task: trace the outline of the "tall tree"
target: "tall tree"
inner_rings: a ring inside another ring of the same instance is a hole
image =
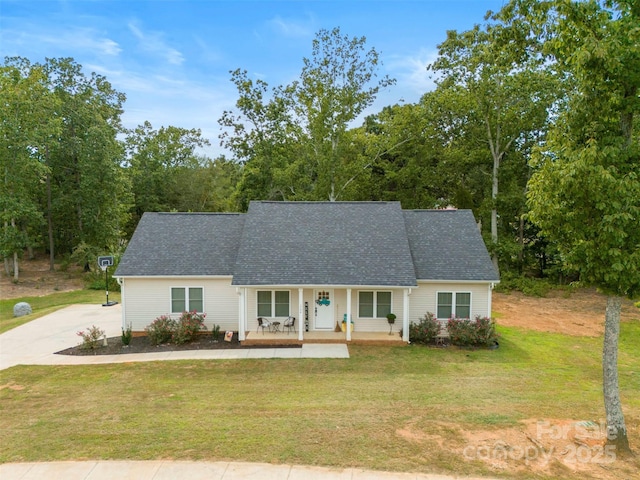
[[[545,145],[538,149],[535,161],[536,170],[530,182],[529,199],[532,217],[547,238],[556,243],[567,264],[580,273],[581,280],[598,287],[607,294],[603,356],[603,390],[609,442],[621,453],[629,450],[628,436],[619,394],[617,360],[621,298],[640,295],[640,143],[635,118],[640,111],[639,87],[640,77],[640,0],[587,0],[583,1],[557,0],[546,1],[512,0],[496,17],[510,24],[525,25],[534,43],[539,42],[548,64],[571,78],[574,88],[569,97],[567,109],[560,113]]]
[[[120,120],[125,95],[113,89],[105,77],[93,73],[89,76],[85,75],[81,66],[71,58],[48,59],[43,67],[48,76],[49,88],[58,99],[60,107],[56,113],[62,122],[62,131],[58,142],[49,149],[46,155],[49,169],[52,201],[48,214],[49,232],[52,238],[50,243],[63,251],[70,252],[83,243],[102,251],[112,247],[118,240],[126,218],[128,192],[124,176],[120,165],[123,157],[123,148],[116,136],[122,131]]]
[[[512,37],[517,31],[509,31],[503,26],[488,24],[482,28],[477,25],[467,32],[448,31],[446,41],[439,45],[439,58],[428,68],[438,74],[437,83],[439,90],[448,90],[451,107],[457,114],[461,128],[477,142],[484,144],[492,165],[491,184],[491,218],[490,225],[494,265],[498,271],[498,256],[495,251],[498,244],[498,204],[500,168],[508,152],[546,128],[549,110],[553,103],[557,90],[554,86],[554,78],[544,68],[540,68],[540,57],[531,55],[518,41],[507,43],[500,41],[506,36]],[[447,129],[457,128],[448,124]]]
[[[336,199],[353,176],[354,162],[359,158],[352,149],[348,131],[354,121],[373,103],[379,90],[393,84],[394,80],[384,77],[378,80],[377,73],[380,66],[379,52],[372,48],[367,50],[365,37],[348,37],[337,29],[319,31],[312,43],[312,56],[304,59],[300,79],[287,86],[271,89],[261,79],[254,83],[243,70],[232,71],[232,80],[238,89],[237,112],[225,112],[219,122],[227,130],[221,137],[222,143],[233,150],[238,159],[246,162],[240,189],[259,198]]]
[[[172,126],[155,128],[147,121],[128,133],[125,143],[127,152],[128,173],[134,198],[132,214],[133,228],[144,212],[151,211],[189,210],[198,205],[191,206],[184,202],[184,193],[193,188],[191,175],[201,167],[200,159],[195,150],[209,144],[209,140],[203,138],[199,129],[188,129]]]
[[[48,170],[43,158],[47,145],[56,141],[60,128],[60,122],[55,113],[57,105],[56,99],[47,86],[47,78],[42,68],[38,66],[32,66],[27,60],[19,58],[8,58],[0,69],[0,102],[3,114],[0,120],[0,167],[2,175],[0,202],[0,227],[2,231],[0,238],[0,248],[5,259],[5,267],[8,271],[8,257],[12,257],[14,280],[19,278],[19,258],[26,247],[33,246],[42,221],[43,214],[38,196],[41,189],[42,180],[48,175]]]

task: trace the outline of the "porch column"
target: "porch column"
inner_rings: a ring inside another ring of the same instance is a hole
[[[298,340],[303,342],[304,316],[304,311],[303,292],[303,288],[298,288],[298,302],[299,306],[298,311]]]
[[[408,343],[409,341],[409,295],[411,291],[409,288],[403,290],[403,331],[402,340]]]
[[[239,301],[238,306],[238,337],[239,341],[245,341],[246,321],[246,304],[245,300],[246,294],[246,288],[238,288],[238,297]]]
[[[351,295],[352,291],[351,288],[347,288],[347,305],[346,312],[347,316],[346,331],[346,339],[347,341],[351,341],[351,304],[352,300],[351,299]]]

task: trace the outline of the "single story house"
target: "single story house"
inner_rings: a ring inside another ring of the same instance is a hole
[[[490,316],[492,288],[498,279],[471,210],[402,210],[400,202],[295,202],[253,201],[246,213],[144,213],[114,275],[122,286],[123,327],[131,326],[134,332],[141,331],[161,314],[177,316],[184,310],[206,312],[206,326],[220,325],[221,330],[237,330],[241,342],[249,332],[258,330],[258,317],[282,320],[295,316],[298,339],[302,341],[306,332],[333,331],[344,318],[351,318],[354,332],[387,332],[389,328],[386,317],[389,312],[397,315],[396,325],[403,330],[403,341],[408,341],[408,326],[427,312],[434,312],[438,318]],[[351,341],[351,329],[346,328],[346,340]]]

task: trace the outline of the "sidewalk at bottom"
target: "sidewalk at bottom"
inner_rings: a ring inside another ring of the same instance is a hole
[[[5,480],[57,479],[72,480],[178,480],[182,479],[195,480],[236,480],[245,479],[274,480],[408,480],[488,480],[480,477],[464,477],[429,474],[386,472],[348,468],[344,469],[303,466],[277,465],[257,463],[225,462],[156,461],[64,461],[40,463],[16,463],[0,464],[0,479]]]

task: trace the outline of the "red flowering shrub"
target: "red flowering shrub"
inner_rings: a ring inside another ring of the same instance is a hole
[[[201,330],[206,330],[206,326],[204,324],[204,320],[207,314],[205,313],[200,314],[194,311],[192,312],[183,312],[177,322],[172,335],[172,339],[174,343],[179,344],[187,343],[193,341]]]
[[[491,346],[496,342],[499,336],[495,330],[495,323],[489,317],[484,317],[476,316],[475,320],[468,319],[452,318],[447,321],[447,329],[449,333],[450,340],[453,345],[466,346]]]
[[[440,332],[441,326],[440,322],[436,319],[434,314],[428,311],[424,316],[420,318],[418,323],[411,322],[409,326],[409,339],[411,343],[431,344],[436,337]]]

